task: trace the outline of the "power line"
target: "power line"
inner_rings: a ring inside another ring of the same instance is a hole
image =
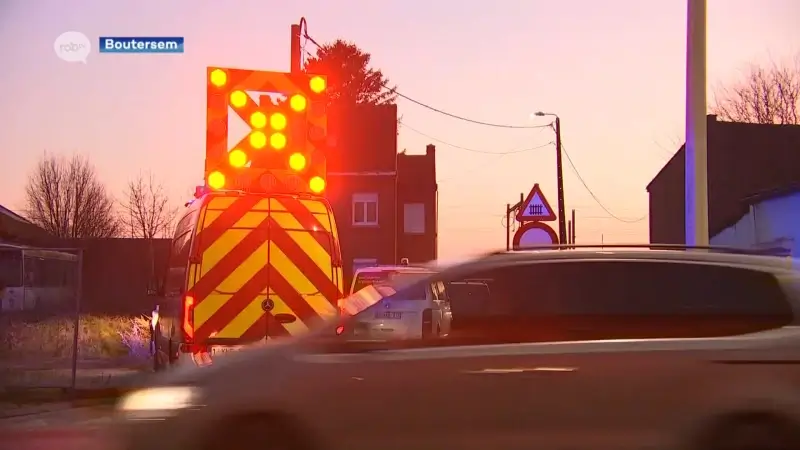
[[[482,121],[469,118],[448,112],[425,103],[399,92],[396,88],[392,88],[384,84],[380,84],[383,88],[400,97],[417,105],[446,116],[459,120],[471,123],[490,127],[512,129],[533,129],[552,128],[553,124],[551,123],[544,125],[518,125],[500,124]],[[646,214],[638,219],[625,219],[616,215],[605,206],[589,187],[577,169],[564,147],[562,142],[562,150],[567,158],[571,168],[583,186],[598,205],[611,217],[623,223],[637,223],[644,220],[649,216]],[[451,147],[467,151],[478,153],[498,155],[504,155],[529,151],[546,146],[553,142],[537,147],[505,152],[494,152],[478,150],[455,145],[441,140],[421,132],[399,121],[399,123],[412,131],[435,141]],[[318,48],[322,47],[315,39],[308,34],[306,22],[303,32],[303,37]]]
[[[391,93],[410,102],[427,109],[452,118],[474,124],[490,127],[510,129],[536,129],[547,128],[551,124],[539,125],[516,125],[492,123],[469,118],[445,111],[413,98],[398,91],[394,88],[383,83],[380,85]],[[310,42],[318,48],[322,46],[306,32],[304,34],[305,39]],[[309,53],[309,56],[314,56]]]
[[[594,193],[580,174],[567,151],[566,151],[562,141],[561,149],[565,156],[573,172],[574,172],[578,179],[586,190],[594,200],[608,215],[614,219],[624,223],[637,223],[644,220],[649,216],[646,214],[638,219],[628,219],[622,218],[616,215],[606,207]]]
[[[439,143],[453,148],[475,153],[495,155],[502,156],[527,152],[539,149],[555,143],[552,141],[538,146],[501,152],[495,152],[484,150],[470,148],[450,143],[425,133],[418,130],[410,126],[406,123],[398,120],[399,124],[413,132]]]

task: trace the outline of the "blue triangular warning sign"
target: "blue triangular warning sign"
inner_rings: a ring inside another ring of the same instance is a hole
[[[516,218],[518,222],[538,222],[555,221],[557,218],[549,203],[546,199],[537,183],[533,187],[521,206],[518,210]]]

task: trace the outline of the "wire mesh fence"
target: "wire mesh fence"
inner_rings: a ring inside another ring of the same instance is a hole
[[[77,348],[82,278],[82,251],[78,249],[32,248],[25,247],[3,246],[0,250],[0,335],[3,341],[0,350],[0,375],[4,387],[22,386],[47,387],[74,387],[76,379]]]
[[[150,316],[152,299],[147,292],[157,266],[152,250],[153,244],[143,240],[100,240],[77,243],[73,248],[31,248],[0,243],[0,413],[4,405],[28,398],[33,391],[49,397],[45,392],[77,392],[124,388],[138,375],[153,369]]]

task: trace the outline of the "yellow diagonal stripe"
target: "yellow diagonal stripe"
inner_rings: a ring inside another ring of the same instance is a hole
[[[266,220],[268,216],[268,212],[264,211],[250,211],[245,214],[236,222],[232,228],[241,228],[250,229],[257,228],[262,222]]]
[[[304,299],[319,316],[326,317],[336,312],[334,306],[323,296],[318,293],[319,289],[315,286],[284,252],[272,241],[269,248],[270,254],[270,263],[279,273]]]
[[[232,295],[225,295],[211,294],[197,303],[194,310],[194,323],[195,329],[199,328],[213,316]]]
[[[237,199],[237,197],[213,197],[208,203],[206,209],[215,210],[224,210],[230,207]]]
[[[288,210],[286,208],[281,202],[276,199],[271,199],[270,202],[270,210],[273,211],[284,211]]]
[[[204,276],[210,270],[238,244],[249,234],[255,231],[243,229],[228,229],[214,242],[204,251],[202,257],[201,272],[200,277]]]
[[[326,207],[324,203],[320,201],[314,200],[300,200],[300,203],[304,206],[311,212],[317,214],[327,214],[328,212]]]
[[[213,292],[203,299],[196,299],[198,302],[194,313],[195,327],[198,328],[212,317],[232,295],[240,290],[244,284],[252,278],[266,263],[267,259],[268,243],[265,242],[254,252],[249,255],[247,259],[227,276]]]
[[[338,231],[336,223],[335,216],[331,213],[328,217],[329,226],[330,226],[332,234],[335,238],[338,238]]]
[[[273,315],[282,314],[289,314],[293,315],[297,318],[296,321],[290,324],[284,324],[284,326],[291,335],[295,336],[304,333],[308,331],[308,327],[286,304],[279,296],[273,294],[269,297],[273,299],[275,306],[272,312]]]
[[[215,220],[221,215],[222,211],[220,210],[205,210],[203,217],[203,223],[202,227],[207,228],[212,225]]]
[[[220,284],[216,290],[226,293],[233,293],[237,292],[267,264],[268,253],[269,243],[265,242],[259,246],[257,250],[250,254],[245,261],[229,274]],[[265,287],[266,290],[266,283],[264,283]]]
[[[331,217],[330,215],[326,214],[313,214],[313,215],[321,224],[325,230],[325,231],[330,233],[332,231],[331,228],[329,217]]]
[[[219,331],[216,337],[225,338],[237,338],[243,336],[246,331],[259,320],[264,320],[264,313],[261,307],[261,302],[268,296],[264,294],[256,296],[231,322],[230,322]]]
[[[252,209],[251,207],[251,211],[268,211],[270,207],[270,203],[269,199],[262,199],[258,201],[258,202]]]
[[[311,234],[311,231],[294,231],[303,229],[302,225],[297,220],[294,216],[288,213],[275,212],[271,216],[287,233],[327,276],[331,278],[331,258],[328,249],[324,248]]]

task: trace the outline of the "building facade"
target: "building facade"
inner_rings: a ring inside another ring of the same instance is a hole
[[[415,262],[425,262],[436,258],[437,246],[437,229],[435,147],[429,146],[424,155],[409,155],[397,152],[397,105],[359,105],[330,114],[329,131],[336,139],[336,146],[329,151],[327,195],[333,207],[341,242],[345,283],[349,284],[354,270],[365,266],[398,264],[403,257]]]
[[[754,199],[769,193],[784,192],[800,184],[800,125],[755,124],[718,121],[715,115],[709,115],[707,145],[709,238],[716,243],[722,242],[716,236],[738,223],[752,211]],[[685,146],[680,148],[647,187],[649,198],[650,243],[685,244]],[[790,207],[791,203],[782,202],[780,207]],[[792,217],[791,209],[781,216]]]
[[[771,254],[800,257],[800,225],[800,185],[792,188],[773,192],[767,192],[750,198],[748,202],[748,212],[735,223],[721,231],[710,239],[712,245],[738,248],[759,249]]]

